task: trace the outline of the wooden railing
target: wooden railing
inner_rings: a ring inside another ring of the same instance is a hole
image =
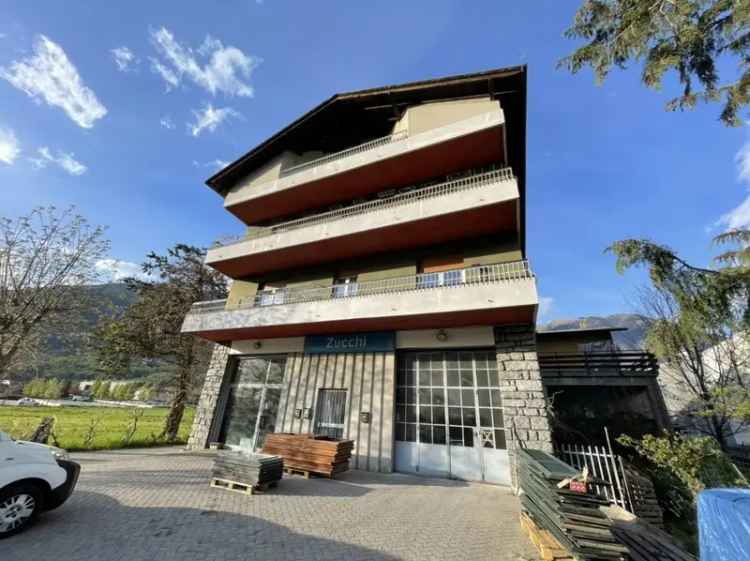
[[[551,353],[540,353],[538,359],[541,372],[543,377],[577,377],[600,376],[658,376],[658,361],[653,354],[641,351],[612,351],[607,352]]]

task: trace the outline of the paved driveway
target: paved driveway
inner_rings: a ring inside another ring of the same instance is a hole
[[[504,488],[403,475],[375,475],[354,471],[343,475],[340,480],[285,478],[277,488],[263,495],[248,496],[208,487],[211,458],[208,454],[185,453],[175,448],[88,453],[73,455],[83,466],[78,489],[65,506],[43,515],[31,530],[0,543],[0,558],[4,561],[138,561],[331,560],[352,561],[429,560],[512,561],[535,558],[533,549],[518,527],[518,500]]]

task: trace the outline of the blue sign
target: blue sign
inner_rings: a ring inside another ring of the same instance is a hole
[[[386,352],[395,350],[395,332],[367,332],[363,333],[356,333],[329,335],[311,335],[305,337],[304,352],[310,354],[347,353],[376,352]]]

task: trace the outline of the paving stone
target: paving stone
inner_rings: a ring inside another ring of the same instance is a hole
[[[535,559],[535,551],[522,532],[518,523],[519,501],[508,488],[398,474],[375,474],[351,470],[338,480],[285,478],[274,491],[251,496],[208,487],[213,454],[206,452],[185,452],[177,448],[80,453],[72,456],[83,465],[78,488],[65,505],[41,516],[37,524],[26,532],[1,543],[0,556],[1,561],[156,561],[245,561],[252,560],[327,561],[434,561],[468,559],[475,561],[511,561]]]

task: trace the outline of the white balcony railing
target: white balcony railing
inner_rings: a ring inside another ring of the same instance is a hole
[[[243,236],[227,237],[214,243],[213,247],[224,247],[242,242],[249,239],[255,239],[293,230],[351,217],[431,198],[449,194],[459,191],[481,187],[492,183],[509,181],[513,180],[513,173],[510,167],[491,171],[408,191],[386,198],[374,200],[302,218],[281,223],[265,228],[255,230]]]
[[[477,266],[434,273],[427,273],[362,282],[342,284],[335,284],[323,287],[307,288],[291,288],[260,291],[252,298],[241,300],[236,309],[272,306],[348,298],[359,298],[368,296],[411,291],[422,291],[441,288],[457,288],[469,285],[509,282],[525,279],[530,279],[534,276],[526,260],[514,262]],[[220,311],[223,307],[224,301],[194,303],[191,313],[204,313]]]
[[[390,143],[404,139],[408,136],[407,130],[401,130],[387,136],[378,138],[356,146],[334,153],[330,154],[286,168],[282,171],[282,175],[289,175],[304,169],[321,165],[333,161],[353,155],[365,152]]]

